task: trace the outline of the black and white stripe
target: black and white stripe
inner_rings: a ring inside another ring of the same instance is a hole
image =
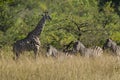
[[[110,39],[107,39],[104,45],[103,44],[103,48],[104,50],[109,48],[113,53],[115,55],[120,56],[120,46],[116,45],[118,44],[116,43]]]
[[[67,56],[67,54],[63,52],[58,50],[54,47],[52,45],[48,45],[47,47],[47,51],[46,55],[47,57],[51,56],[54,57]]]
[[[54,47],[52,45],[48,45],[47,48],[47,53],[46,54],[48,58],[50,56],[57,57],[58,53],[58,50]]]
[[[101,56],[103,52],[102,48],[98,46],[96,46],[92,48],[86,48],[80,41],[76,41],[78,42],[75,42],[74,47],[73,45],[74,49],[75,52],[80,52],[81,55],[87,57],[92,57]]]

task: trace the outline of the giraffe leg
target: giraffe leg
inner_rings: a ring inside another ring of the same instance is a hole
[[[13,58],[13,60],[17,60],[19,58],[20,54],[21,53],[16,52]]]
[[[39,51],[39,45],[36,45],[34,50],[35,60],[38,55]]]
[[[14,47],[13,52],[14,55],[13,60],[17,60],[19,58],[20,54],[20,52],[17,52],[19,51],[15,48],[17,47]]]

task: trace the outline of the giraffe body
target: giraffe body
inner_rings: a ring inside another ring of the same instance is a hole
[[[40,42],[39,37],[41,33],[43,27],[45,23],[46,19],[51,19],[49,15],[46,13],[44,14],[46,15],[43,15],[42,19],[41,19],[35,29],[28,33],[27,37],[26,37],[23,39],[16,41],[13,46],[13,51],[16,57],[16,59],[19,58],[20,54],[24,52],[25,51],[34,51],[35,57],[35,59],[38,54],[40,46]]]

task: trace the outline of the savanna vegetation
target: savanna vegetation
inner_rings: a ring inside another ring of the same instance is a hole
[[[79,38],[84,44],[88,46],[95,45],[101,45],[104,43],[105,39],[109,37],[116,41],[118,42],[116,43],[120,43],[120,32],[119,34],[120,28],[120,19],[119,15],[120,9],[119,5],[120,1],[118,0],[69,0],[60,0],[62,1],[54,0],[25,0],[27,1],[21,0],[4,0],[0,1],[0,46],[2,47],[8,45],[6,46],[11,46],[15,41],[23,38],[35,27],[42,16],[40,15],[42,15],[44,11],[48,11],[52,17],[52,21],[48,22],[47,22],[41,35],[40,38],[42,45],[46,45],[44,44],[49,43],[59,48],[63,48],[63,45],[70,43],[69,42],[77,40]]]
[[[79,39],[81,41],[88,47],[97,45],[102,46],[105,41],[107,38],[111,38],[119,44],[120,44],[120,1],[118,0],[1,0],[0,3],[0,79],[3,80],[120,80],[120,61],[117,57],[107,54],[104,55],[104,57],[87,59],[80,56],[68,57],[67,58],[61,57],[57,59],[51,58],[47,58],[43,56],[37,57],[39,58],[35,60],[29,56],[31,52],[27,52],[29,53],[25,55],[27,56],[22,56],[17,62],[12,59],[13,55],[12,51],[12,47],[13,43],[17,40],[23,39],[31,30],[35,28],[38,22],[41,18],[43,13],[46,11],[48,11],[52,19],[51,21],[47,21],[43,30],[39,38],[40,38],[41,43],[42,47],[43,50],[45,48],[46,44],[51,44],[57,48],[58,49],[63,49],[65,45],[69,44],[71,41],[75,41]],[[44,54],[44,51],[42,51],[41,54]]]
[[[61,58],[57,59],[51,58],[40,57],[36,59],[38,60],[32,60],[34,59],[29,57],[29,58],[24,56],[16,62],[12,60],[14,59],[9,58],[5,59],[0,59],[0,76],[1,80],[119,80],[120,78],[120,61],[119,61],[114,57],[110,55],[111,56],[106,55],[108,56],[101,57],[94,59],[89,59],[78,56],[75,56],[71,58],[70,57],[66,58]]]

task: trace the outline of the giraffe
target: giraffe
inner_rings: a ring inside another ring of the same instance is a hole
[[[46,20],[49,19],[47,20],[51,20],[51,18],[48,14],[48,12],[45,12],[45,13],[41,19],[38,23],[36,27],[34,28],[36,29],[34,29],[30,32],[28,34],[24,39],[19,40],[14,43],[13,48],[13,52],[15,56],[14,59],[18,59],[21,53],[23,53],[25,51],[34,51],[35,59],[38,54],[39,49],[40,47],[40,43],[39,36],[41,33],[41,32]]]

